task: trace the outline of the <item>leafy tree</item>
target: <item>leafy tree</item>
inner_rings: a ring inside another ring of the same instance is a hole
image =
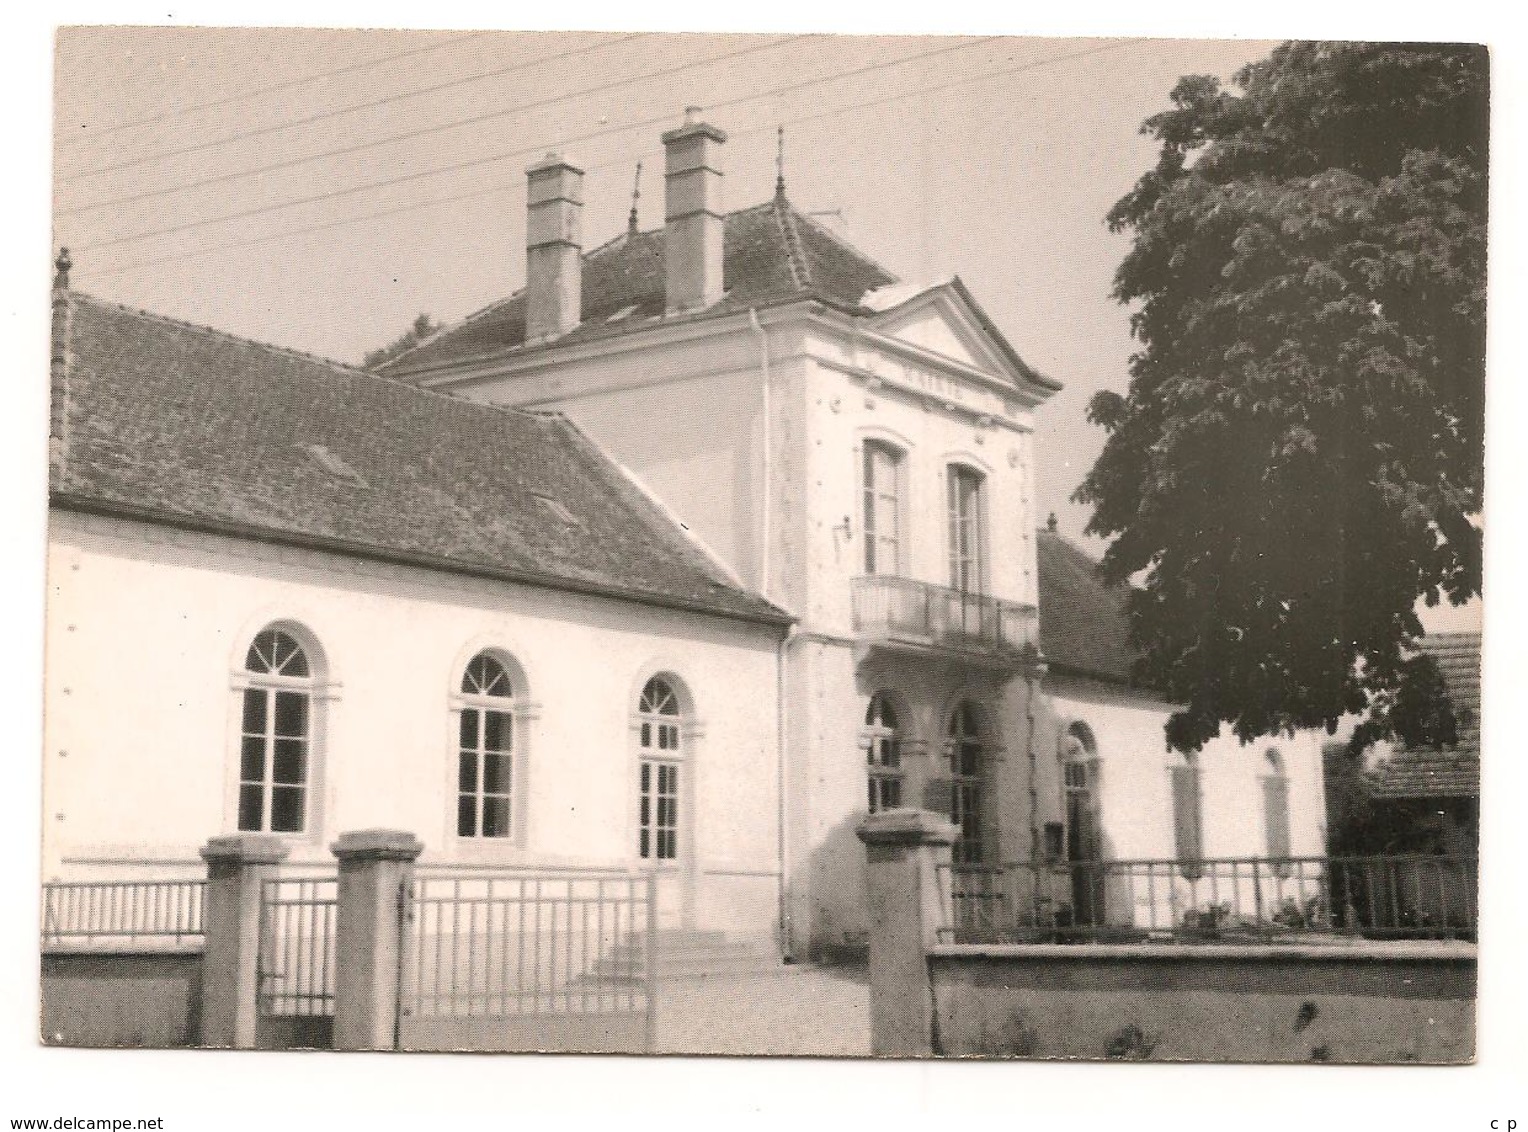
[[[1483,467],[1488,68],[1484,49],[1471,46],[1290,42],[1238,73],[1231,91],[1209,76],[1184,77],[1172,92],[1172,108],[1147,120],[1141,130],[1161,143],[1158,162],[1108,214],[1110,229],[1134,236],[1114,282],[1115,299],[1130,306],[1139,350],[1131,359],[1129,394],[1099,393],[1088,415],[1108,432],[1105,448],[1076,495],[1096,508],[1088,530],[1112,541],[1102,565],[1113,582],[1145,572],[1130,608],[1143,678],[1188,706],[1167,724],[1169,744],[1192,751],[1229,722],[1240,739],[1335,723],[1346,713],[1369,711],[1374,735],[1389,728],[1386,712],[1417,669],[1404,661],[1421,628],[1414,603],[1462,602],[1481,591],[1481,535],[1470,519],[1481,511]]]
[[[433,321],[428,313],[420,313],[406,332],[386,346],[368,352],[364,355],[362,369],[374,370],[390,360],[423,341],[440,330],[442,324]]]

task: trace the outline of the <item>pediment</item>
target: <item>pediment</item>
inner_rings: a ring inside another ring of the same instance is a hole
[[[957,277],[945,282],[921,288],[889,289],[877,296],[882,301],[880,311],[870,322],[879,332],[936,355],[1005,380],[1019,386],[1034,385],[1051,392],[1060,386],[1032,370],[1013,350]]]

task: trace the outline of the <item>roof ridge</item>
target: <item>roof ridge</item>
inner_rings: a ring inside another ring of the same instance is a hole
[[[187,330],[294,359],[320,364],[347,376],[373,380],[419,396],[436,398],[460,405],[471,405],[481,409],[524,416],[535,420],[548,415],[511,406],[459,397],[452,392],[423,387],[403,379],[353,366],[327,357],[236,334],[203,324],[120,303],[76,291],[71,293],[71,300],[78,299],[183,330]]]
[[[796,229],[793,220],[794,209],[782,194],[772,200],[774,216],[786,249],[787,264],[791,274],[793,284],[798,289],[806,289],[811,287],[810,272],[801,249],[799,233]]]
[[[786,204],[797,222],[806,224],[815,232],[834,243],[844,251],[857,257],[889,278],[886,286],[902,282],[901,278],[878,261],[830,229],[799,210],[787,200]]]

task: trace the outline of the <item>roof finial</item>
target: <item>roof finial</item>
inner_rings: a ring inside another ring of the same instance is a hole
[[[1054,534],[1058,531],[1058,519],[1056,514],[1053,510],[1049,515],[1047,521],[1047,532]]]
[[[639,159],[636,164],[631,206],[628,218],[628,234],[637,235],[639,228],[638,204],[640,199],[640,182],[642,170],[642,163]]]
[[[779,124],[777,128],[777,177],[775,189],[776,197],[783,200],[785,196],[784,161],[784,152],[785,136],[783,124]]]
[[[55,262],[56,272],[52,288],[56,291],[69,291],[69,274],[73,264],[67,247],[62,247]]]

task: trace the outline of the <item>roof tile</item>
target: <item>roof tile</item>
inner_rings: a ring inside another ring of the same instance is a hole
[[[870,290],[896,282],[893,275],[779,198],[727,215],[724,222],[724,298],[707,311],[681,318],[707,317],[810,296],[852,307]],[[665,314],[664,230],[622,235],[582,256],[582,321],[576,329],[556,340],[558,345],[628,333]],[[381,371],[402,378],[519,348],[525,344],[525,293],[522,289],[444,330],[383,366]],[[628,316],[611,323],[610,315],[634,307]]]
[[[70,300],[66,442],[51,485],[56,503],[258,532],[468,570],[776,623],[789,620],[780,610],[737,585],[567,419],[456,399],[330,362],[73,294]],[[564,522],[537,497],[557,501],[576,521]]]
[[[1477,797],[1479,793],[1480,759],[1480,707],[1481,635],[1477,633],[1428,634],[1419,643],[1419,648],[1435,657],[1458,721],[1458,742],[1448,749],[1400,748],[1369,773],[1368,780],[1370,794],[1377,798]]]
[[[1100,575],[1098,563],[1060,535],[1043,529],[1036,536],[1041,651],[1054,669],[1121,683],[1132,683],[1132,666],[1139,653],[1130,643],[1127,609],[1128,587],[1107,585]]]

